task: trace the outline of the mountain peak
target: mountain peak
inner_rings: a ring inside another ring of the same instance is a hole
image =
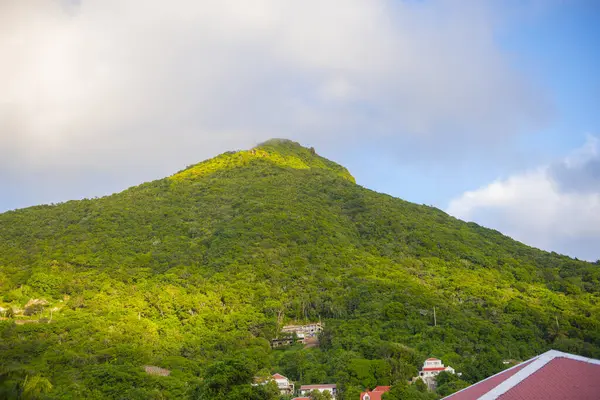
[[[330,171],[343,178],[355,183],[355,179],[345,167],[318,155],[313,147],[307,148],[298,143],[288,139],[273,138],[266,141],[249,150],[244,150],[235,152],[229,151],[210,159],[191,166],[170,177],[174,180],[184,180],[197,178],[210,175],[222,170],[245,166],[257,162],[266,161],[280,167],[298,169],[322,169]]]
[[[288,139],[278,138],[273,138],[259,144],[249,151],[260,149],[267,151],[271,153],[277,153],[283,155],[302,157],[303,156],[316,156],[316,150],[312,147],[308,148],[303,146],[299,143]]]
[[[263,142],[256,146],[257,147],[265,147],[269,146],[274,147],[283,147],[301,149],[306,148],[299,143],[289,139],[281,138],[272,138]]]

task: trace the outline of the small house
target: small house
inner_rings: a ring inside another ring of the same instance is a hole
[[[294,393],[294,383],[291,381],[286,377],[280,374],[276,373],[274,374],[273,374],[271,378],[276,382],[281,395],[290,395]]]
[[[440,359],[434,358],[429,358],[424,362],[422,370],[419,372],[419,376],[413,379],[413,381],[420,379],[425,383],[430,390],[435,390],[436,386],[435,378],[439,373],[444,371],[450,373],[455,374],[455,369],[449,366],[445,366]]]
[[[331,394],[334,399],[337,394],[337,386],[334,384],[318,384],[316,385],[302,385],[299,391],[301,396],[308,395],[313,391],[316,390],[322,393],[327,391]]]
[[[378,386],[370,392],[368,389],[360,394],[360,400],[381,400],[384,393],[386,393],[390,391],[391,387],[389,386]]]

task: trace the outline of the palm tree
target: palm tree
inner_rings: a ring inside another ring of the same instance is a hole
[[[35,399],[39,399],[43,393],[48,393],[53,387],[53,386],[48,379],[38,375],[31,376],[33,377],[26,376],[26,377],[22,384],[22,398],[34,400]]]

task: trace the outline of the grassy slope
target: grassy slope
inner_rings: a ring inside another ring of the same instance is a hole
[[[15,396],[25,376],[44,376],[54,385],[50,397],[119,397],[125,389],[129,398],[200,396],[208,390],[232,391],[233,383],[211,386],[207,382],[221,360],[243,360],[251,369],[247,375],[275,368],[304,383],[335,381],[350,394],[355,388],[402,381],[413,374],[424,356],[438,355],[474,380],[498,370],[501,358],[525,358],[551,347],[600,358],[599,270],[598,266],[533,249],[489,229],[455,219],[434,208],[416,205],[362,188],[345,169],[289,141],[271,141],[254,150],[223,155],[191,167],[168,178],[145,184],[105,198],[31,208],[0,214],[0,306],[20,308],[31,298],[44,298],[51,303],[45,310],[56,307],[51,324],[14,325],[0,322],[0,389]],[[278,318],[298,320],[323,319],[327,325],[320,350],[269,351],[268,340],[276,334]],[[144,364],[161,365],[174,371],[169,378],[148,377],[140,369]],[[432,309],[436,305],[438,326],[433,326]]]

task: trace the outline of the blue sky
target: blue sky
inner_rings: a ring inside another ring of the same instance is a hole
[[[452,1],[345,0],[324,3],[316,0],[181,1],[176,8],[159,1],[41,1],[2,3],[0,7],[0,53],[12,61],[0,64],[0,189],[0,211],[38,204],[105,195],[139,183],[168,175],[188,165],[227,150],[247,148],[271,137],[286,137],[317,148],[317,152],[347,166],[362,186],[419,203],[434,205],[457,217],[492,227],[528,244],[590,260],[600,259],[600,46],[600,2],[576,0]]]
[[[510,30],[501,32],[496,38],[498,45],[507,52],[513,67],[527,74],[549,98],[554,108],[551,122],[543,128],[524,132],[510,143],[511,160],[497,161],[483,170],[474,169],[471,162],[459,166],[460,180],[450,178],[458,171],[446,172],[446,168],[433,165],[418,166],[413,163],[398,169],[398,160],[376,158],[366,161],[356,172],[361,181],[369,181],[369,187],[403,197],[419,203],[431,203],[444,207],[449,198],[519,170],[530,168],[555,161],[585,144],[587,135],[600,135],[600,3],[595,1],[575,1],[549,6],[534,16],[511,26]],[[402,187],[395,188],[389,184],[394,180],[400,182]],[[374,161],[377,167],[369,168],[368,164]],[[344,154],[335,155],[339,160]]]

